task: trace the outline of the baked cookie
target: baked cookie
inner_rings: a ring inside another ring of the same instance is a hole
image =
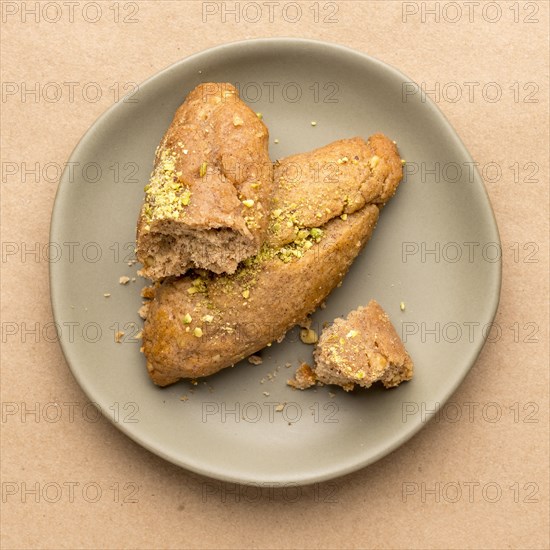
[[[326,384],[338,385],[350,392],[356,385],[367,388],[376,382],[380,382],[388,389],[413,378],[413,363],[388,316],[375,300],[371,300],[366,307],[361,307],[351,312],[346,319],[339,318],[328,328],[322,332],[314,353],[315,367],[306,384],[289,383],[300,389],[314,385],[316,381]],[[304,380],[303,373],[299,371],[296,381]]]
[[[268,130],[262,121],[239,97],[236,89],[229,83],[204,83],[194,89],[178,109],[171,124],[157,149],[154,169],[145,191],[145,198],[137,226],[137,258],[144,265],[141,274],[153,280],[184,273],[192,267],[207,269],[216,273],[234,272],[239,262],[258,253],[265,239],[273,188],[272,164],[268,154]]]

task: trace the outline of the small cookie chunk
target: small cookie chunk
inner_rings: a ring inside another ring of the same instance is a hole
[[[297,389],[303,390],[311,387],[316,385],[317,380],[314,372],[311,368],[307,363],[302,363],[298,368],[294,376],[294,378],[287,381],[287,385]]]
[[[337,318],[332,326],[323,331],[314,354],[316,365],[314,373],[316,378],[323,383],[342,386],[346,391],[351,391],[356,385],[368,388],[378,380],[388,389],[413,378],[413,363],[388,316],[375,300],[371,300],[368,305],[351,312],[346,319]]]

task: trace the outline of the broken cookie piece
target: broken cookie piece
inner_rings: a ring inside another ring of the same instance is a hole
[[[143,264],[142,275],[155,281],[170,276],[184,274],[189,268],[204,268],[216,273],[234,272],[241,261],[258,253],[265,238],[274,183],[272,165],[268,153],[268,131],[265,125],[240,98],[235,87],[228,83],[203,83],[190,92],[185,101],[178,109],[171,124],[157,149],[154,168],[149,182],[145,187],[145,197],[138,221],[137,234],[137,258]]]
[[[318,383],[341,386],[346,391],[352,391],[356,385],[367,388],[379,381],[388,389],[412,378],[413,372],[413,363],[388,316],[375,300],[371,300],[368,305],[351,312],[346,319],[339,318],[334,321],[333,325],[322,332],[317,346],[314,352],[315,370],[304,363],[297,369],[295,377],[286,383],[296,389],[306,389]]]
[[[375,300],[371,300],[366,307],[361,307],[351,312],[346,319],[337,318],[332,326],[323,331],[314,354],[316,365],[314,373],[317,380],[324,383],[342,386],[347,391],[351,391],[356,385],[367,388],[379,381],[388,389],[412,378],[413,372],[413,363],[388,316]]]

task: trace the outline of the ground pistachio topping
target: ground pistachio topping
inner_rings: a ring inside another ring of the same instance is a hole
[[[144,209],[144,215],[147,222],[151,222],[160,219],[178,219],[184,215],[185,207],[190,204],[191,196],[191,192],[189,188],[180,181],[181,172],[175,170],[176,164],[176,157],[170,149],[166,149],[162,151],[159,161],[151,175],[149,184],[145,186],[144,190],[146,194]]]
[[[199,276],[192,281],[192,285],[187,289],[188,294],[205,293],[207,290],[207,286],[206,279]]]
[[[323,231],[320,228],[305,229],[298,229],[295,240],[290,243],[286,244],[275,251],[274,255],[287,264],[295,258],[301,258],[305,252],[311,248],[316,243],[320,242],[323,235]]]

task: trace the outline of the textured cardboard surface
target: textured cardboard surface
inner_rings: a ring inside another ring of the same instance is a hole
[[[548,531],[548,2],[492,2],[487,5],[465,2],[281,2],[276,3],[175,1],[105,2],[64,2],[2,2],[1,41],[1,102],[2,357],[1,372],[2,428],[1,470],[2,482],[1,520],[2,548],[548,548]],[[417,83],[425,83],[481,168],[497,219],[503,246],[503,281],[501,302],[492,339],[447,407],[406,445],[368,468],[331,482],[303,488],[245,489],[195,476],[167,463],[132,442],[103,418],[97,418],[72,376],[52,335],[47,262],[41,250],[48,237],[51,210],[57,185],[56,173],[88,126],[121,94],[162,68],[190,54],[228,41],[265,36],[299,36],[342,43],[396,66]],[[230,12],[240,7],[240,22]],[[38,326],[38,334],[25,332]]]

